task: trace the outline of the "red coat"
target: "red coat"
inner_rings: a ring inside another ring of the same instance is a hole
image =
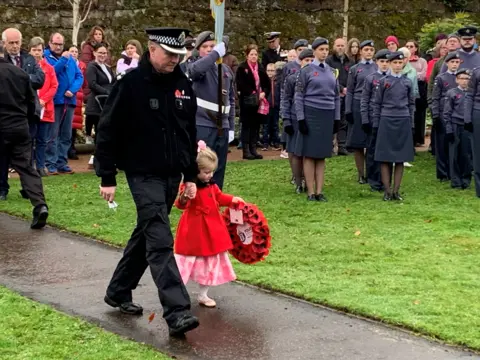
[[[212,184],[205,187],[199,187],[195,199],[187,201],[186,205],[182,206],[177,198],[175,205],[180,209],[184,209],[177,228],[174,247],[176,254],[191,256],[212,256],[227,251],[233,247],[232,242],[225,223],[220,212],[220,206],[231,206],[233,195],[223,194],[216,184]],[[180,189],[180,193],[183,193],[184,185]]]
[[[52,123],[55,121],[54,108],[54,104],[53,99],[57,91],[58,86],[58,82],[54,68],[43,58],[39,63],[39,65],[45,74],[45,80],[44,84],[40,90],[38,91],[39,99],[45,101],[45,108],[42,120],[40,121],[44,122],[48,122]]]
[[[86,78],[86,64],[80,60],[78,63],[79,68],[83,74],[84,80],[82,87],[76,94],[76,106],[73,120],[72,124],[72,128],[82,130],[83,126],[83,116],[84,92],[88,85]]]

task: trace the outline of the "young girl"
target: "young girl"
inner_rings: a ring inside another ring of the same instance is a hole
[[[217,155],[203,141],[199,141],[197,161],[199,169],[197,184],[197,193],[195,199],[189,199],[185,193],[183,184],[180,189],[179,196],[175,204],[179,209],[184,210],[178,225],[175,241],[175,257],[182,279],[185,284],[191,279],[200,285],[200,292],[198,296],[198,301],[201,305],[211,308],[216,307],[216,302],[207,295],[209,287],[223,284],[235,280],[236,276],[228,255],[228,250],[232,248],[232,243],[225,223],[218,207],[244,202],[241,198],[222,193],[217,185],[213,183],[212,178],[218,163]]]

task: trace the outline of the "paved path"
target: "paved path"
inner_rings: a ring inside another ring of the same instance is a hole
[[[134,299],[145,307],[144,317],[134,318],[121,314],[103,303],[104,290],[115,266],[121,255],[121,251],[71,234],[50,229],[38,232],[31,231],[26,222],[4,215],[0,215],[0,283],[37,301],[49,304],[62,311],[85,319],[124,336],[153,345],[162,351],[174,355],[179,359],[232,360],[344,360],[431,360],[480,359],[475,355],[439,345],[375,323],[354,318],[285,297],[269,294],[243,285],[233,284],[219,287],[211,292],[219,305],[218,309],[207,309],[194,305],[193,312],[200,318],[201,326],[188,334],[187,340],[168,339],[166,326],[160,315],[161,310],[150,274],[146,274],[135,294]],[[148,323],[148,317],[153,311],[157,314],[152,323]],[[189,287],[190,291],[195,294],[195,287]]]

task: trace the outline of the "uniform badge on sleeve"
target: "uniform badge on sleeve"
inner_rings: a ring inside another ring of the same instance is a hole
[[[150,108],[153,110],[158,110],[159,108],[159,103],[158,99],[150,99]]]

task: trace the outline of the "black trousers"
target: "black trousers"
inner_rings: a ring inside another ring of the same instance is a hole
[[[260,124],[261,123],[254,123],[251,122],[247,123],[242,123],[241,132],[241,137],[242,143],[247,144],[251,144],[252,146],[256,146],[256,144],[259,138]]]
[[[449,145],[445,138],[446,134],[445,124],[442,119],[435,124],[435,148],[436,170],[436,177],[441,180],[446,179],[450,179],[449,166]]]
[[[346,140],[347,136],[348,124],[346,120],[345,111],[345,97],[341,97],[340,99],[341,103],[341,117],[339,122],[339,126],[337,134],[337,140],[338,148],[341,149],[346,149]]]
[[[425,130],[426,122],[427,102],[422,99],[417,99],[415,103],[414,125],[415,127],[414,145],[419,144],[425,144]]]
[[[383,184],[381,180],[380,162],[376,162],[374,159],[377,137],[377,133],[378,129],[373,129],[371,134],[369,134],[367,143],[366,158],[366,164],[367,180],[371,188],[378,191],[383,190]]]
[[[464,125],[452,124],[455,137],[454,142],[449,144],[449,160],[451,183],[452,188],[469,188],[471,181],[473,169],[471,159],[471,142],[472,134],[464,130]]]
[[[25,191],[34,207],[46,205],[41,177],[32,165],[32,141],[28,127],[26,123],[24,127],[13,129],[0,133],[0,169],[8,169],[9,164],[19,175],[22,188]]]
[[[127,174],[127,179],[137,210],[137,225],[124,251],[123,257],[118,264],[107,290],[107,295],[115,301],[120,303],[132,301],[132,292],[137,286],[145,271],[149,265],[154,282],[158,289],[158,293],[163,309],[163,316],[168,324],[172,325],[177,318],[190,310],[191,303],[188,293],[182,281],[173,253],[173,238],[170,228],[169,215],[178,191],[181,176],[166,178],[148,175]]]
[[[86,115],[85,118],[85,131],[87,136],[92,136],[92,130],[95,129],[95,134],[96,132],[100,117],[97,115]]]

